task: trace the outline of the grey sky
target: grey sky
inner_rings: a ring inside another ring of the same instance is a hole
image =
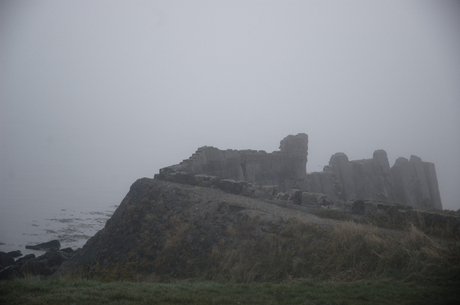
[[[310,139],[307,172],[320,171],[335,152],[345,152],[351,160],[370,158],[375,149],[386,149],[392,166],[397,157],[409,158],[411,153],[435,164],[444,208],[460,209],[460,3],[455,1],[263,1],[0,1],[0,204],[3,210],[13,205],[91,205],[119,203],[136,178],[151,177],[161,168],[188,158],[198,147],[208,145],[220,148],[278,150],[279,141],[289,134],[307,133]]]

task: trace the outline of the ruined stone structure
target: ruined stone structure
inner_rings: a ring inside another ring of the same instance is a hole
[[[370,199],[403,203],[415,207],[442,209],[442,205],[438,185],[435,167],[433,163],[422,161],[418,156],[411,156],[410,160],[403,158],[398,158],[391,169],[385,150],[376,150],[372,159],[349,161],[347,156],[343,153],[334,154],[330,159],[329,166],[325,167],[323,172],[315,172],[307,175],[307,190],[311,192],[325,193],[335,200],[348,201],[358,199]]]
[[[308,175],[309,189],[314,192],[322,192],[328,194],[333,198],[345,201],[360,198],[367,198],[378,199],[388,201],[394,201],[395,199],[393,188],[393,180],[390,172],[390,168],[386,152],[382,150],[376,150],[372,159],[349,161],[347,156],[343,153],[337,153],[332,156],[330,160],[329,165],[325,167],[323,172],[315,172]]]
[[[220,150],[216,148],[205,146],[200,148],[189,158],[179,164],[164,168],[160,170],[160,175],[165,175],[172,172],[180,172],[192,174],[202,174],[217,177],[221,179],[229,179],[254,183],[261,185],[276,185],[280,193],[295,189],[307,192],[325,194],[335,201],[349,201],[359,199],[369,199],[403,203],[415,207],[442,209],[442,206],[434,163],[424,162],[416,156],[411,156],[410,160],[403,158],[397,159],[393,167],[390,167],[386,152],[382,150],[375,151],[372,159],[349,161],[347,156],[343,153],[337,153],[332,156],[328,166],[321,172],[306,173],[306,167],[308,151],[308,134],[301,133],[294,136],[290,135],[283,139],[280,144],[280,150],[269,153],[253,150]]]
[[[408,161],[406,158],[398,158],[391,169],[391,173],[395,183],[395,195],[397,199],[412,206],[431,207],[438,209],[442,209],[442,204],[438,185],[436,172],[434,164],[429,162],[423,162],[419,157],[412,155]]]
[[[306,168],[308,149],[308,135],[302,133],[294,136],[290,135],[283,139],[280,144],[280,150],[270,153],[264,151],[248,150],[220,150],[216,148],[205,146],[200,148],[189,158],[178,164],[160,170],[160,174],[171,171],[211,175],[224,179],[229,179],[245,181],[256,183],[260,185],[277,185],[280,192],[294,188],[301,189],[306,189]]]

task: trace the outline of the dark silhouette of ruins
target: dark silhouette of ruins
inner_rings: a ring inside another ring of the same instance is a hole
[[[337,153],[332,156],[328,165],[320,172],[306,173],[306,167],[308,151],[308,134],[301,133],[294,136],[290,135],[283,139],[280,144],[280,150],[269,153],[253,150],[220,150],[216,148],[205,146],[200,148],[189,158],[179,164],[161,169],[159,173],[174,172],[181,172],[214,176],[224,179],[231,179],[239,181],[245,181],[262,185],[277,185],[280,193],[295,189],[313,193],[322,193],[328,195],[333,200],[347,201],[359,199],[369,199],[403,203],[414,207],[442,209],[442,205],[438,185],[435,167],[433,163],[422,161],[419,157],[411,156],[409,160],[405,158],[398,158],[391,168],[385,150],[376,150],[371,159],[349,161],[347,156],[343,153]]]

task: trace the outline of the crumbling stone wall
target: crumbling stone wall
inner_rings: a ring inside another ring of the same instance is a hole
[[[438,185],[435,167],[433,163],[422,161],[418,156],[411,156],[410,160],[403,158],[398,158],[391,169],[385,150],[376,150],[372,159],[349,161],[347,156],[343,153],[334,154],[330,160],[329,165],[325,167],[323,172],[315,172],[307,175],[307,190],[311,192],[320,192],[328,195],[334,200],[348,201],[358,199],[371,199],[392,202],[400,202],[415,207],[442,209],[442,205]]]
[[[385,150],[376,150],[371,159],[367,159],[350,161],[345,153],[337,153],[332,156],[329,163],[322,172],[306,173],[306,167],[308,151],[308,134],[301,133],[296,135],[289,135],[280,142],[280,150],[269,153],[253,150],[220,150],[216,148],[205,146],[198,149],[190,158],[183,161],[179,164],[164,168],[160,170],[160,175],[177,172],[214,176],[223,179],[231,179],[237,181],[244,181],[261,185],[278,185],[278,192],[286,192],[293,189],[314,193],[320,193],[328,195],[333,201],[347,201],[359,199],[371,199],[390,202],[400,202],[414,207],[418,207],[442,209],[442,206],[434,163],[424,162],[418,157],[412,155],[410,159],[398,158],[391,169]]]
[[[308,149],[308,135],[301,133],[296,135],[290,135],[284,138],[280,144],[280,150],[272,153],[266,153],[265,151],[247,150],[220,150],[216,148],[205,146],[198,149],[190,158],[183,161],[180,164],[161,169],[159,174],[173,171],[209,175],[218,177],[222,179],[229,179],[238,180],[256,183],[260,185],[278,185],[279,191],[282,192],[293,188],[306,189],[306,168]]]
[[[411,206],[442,209],[442,204],[440,195],[435,167],[433,163],[427,162],[423,162],[419,157],[412,155],[408,161],[406,158],[398,158],[391,169],[391,173],[395,182],[395,194],[397,199]]]

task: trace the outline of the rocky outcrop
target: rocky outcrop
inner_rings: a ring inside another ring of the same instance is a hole
[[[42,248],[46,248],[47,252],[37,257],[33,254],[24,255],[23,257],[21,251],[15,251],[7,253],[0,252],[0,280],[8,280],[30,276],[43,277],[52,275],[62,263],[71,258],[75,251],[70,248],[66,248],[59,251],[60,243],[58,248],[56,250],[58,240],[55,240],[50,242],[41,244],[43,247],[37,247],[33,250],[37,250],[46,251]],[[30,247],[25,247],[29,249],[34,249]],[[20,257],[16,260],[13,258]]]
[[[339,223],[335,220],[318,218],[309,213],[313,211],[330,210],[331,199],[323,194],[292,190],[285,198],[271,199],[253,198],[243,190],[250,183],[180,172],[159,175],[152,179],[145,178],[137,180],[103,229],[90,239],[73,257],[62,264],[55,276],[74,276],[100,280],[133,280],[146,279],[154,281],[172,281],[189,278],[207,280],[245,282],[256,280],[270,281],[295,277],[304,278],[310,274],[311,259],[318,258],[318,254],[303,256],[302,263],[292,265],[301,258],[296,251],[300,245],[309,248],[319,244],[324,245],[320,253],[326,253],[329,235],[317,237]],[[363,219],[370,215],[391,220],[422,215],[423,221],[430,226],[435,223],[441,225],[447,220],[458,236],[458,217],[431,213],[420,214],[408,206],[360,200],[349,206],[345,203],[341,212]],[[285,268],[282,272],[272,270],[281,265]],[[315,276],[320,276],[324,271],[319,269]],[[402,234],[385,230],[386,234]],[[32,264],[28,264],[29,268],[40,268]],[[176,179],[182,183],[171,182]]]
[[[256,209],[257,206],[264,204],[262,201],[227,193],[215,188],[194,186],[153,179],[144,178],[136,181],[120,205],[101,231],[91,238],[75,256],[60,267],[60,274],[80,274],[97,279],[128,279],[138,274],[153,274],[175,278],[190,278],[202,276],[222,262],[222,255],[242,245],[256,244],[278,234],[286,225],[282,218]]]
[[[302,192],[301,195],[301,199],[299,203],[300,205],[311,206],[329,206],[333,204],[333,203],[329,196],[322,193],[318,193]]]
[[[220,150],[216,148],[205,146],[198,149],[190,158],[185,160],[179,164],[164,168],[160,170],[160,174],[165,174],[169,172],[182,172],[215,176],[222,179],[228,179],[251,182],[261,185],[277,185],[280,191],[285,191],[294,188],[306,189],[306,168],[308,149],[308,136],[302,133],[295,135],[290,135],[283,139],[280,144],[280,150],[270,153],[264,151],[248,150]]]
[[[14,264],[15,260],[15,256],[11,255],[10,253],[0,252],[0,269],[2,269],[7,267],[13,264]]]

